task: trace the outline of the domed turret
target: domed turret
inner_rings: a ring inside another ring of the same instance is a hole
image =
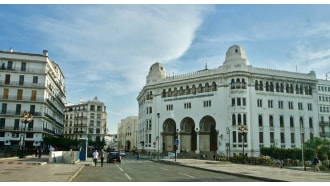
[[[157,62],[158,63],[154,63],[150,68],[149,73],[146,79],[147,83],[148,85],[148,83],[157,82],[158,79],[166,78],[166,71],[163,65]]]
[[[246,56],[245,51],[243,48],[237,45],[233,45],[227,50],[226,54],[226,58],[223,64],[225,66],[238,65],[242,65],[246,66],[249,65],[249,62]]]

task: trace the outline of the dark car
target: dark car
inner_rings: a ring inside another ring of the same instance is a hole
[[[116,162],[121,163],[121,156],[119,152],[120,151],[112,151],[108,153],[107,158],[107,163]]]

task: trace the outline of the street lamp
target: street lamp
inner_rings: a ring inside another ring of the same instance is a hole
[[[226,143],[227,151],[227,160],[231,159],[230,158],[230,130],[228,126],[226,129],[226,132],[228,136],[228,142]]]
[[[32,114],[28,113],[29,112],[24,111],[21,117],[22,126],[21,131],[21,133],[23,129],[23,132],[23,139],[21,143],[21,151],[20,158],[24,158],[24,154],[25,142],[25,136],[26,124],[30,124],[34,121],[33,120]],[[23,128],[23,124],[24,124],[24,128]]]
[[[302,165],[304,170],[306,171],[306,169],[304,161],[304,152],[303,148],[304,144],[304,134],[303,129],[303,125],[301,122],[300,128],[301,136],[301,140],[302,154]]]
[[[159,143],[159,123],[160,113],[157,113],[158,122],[157,133],[157,139],[158,153],[158,161],[160,158],[160,153],[159,146],[160,148]]]
[[[242,139],[243,153],[243,164],[245,164],[245,160],[244,147],[245,135],[247,134],[248,130],[246,126],[244,125],[240,125],[238,129],[241,134],[242,132]]]

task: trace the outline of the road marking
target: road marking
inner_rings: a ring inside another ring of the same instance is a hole
[[[166,170],[170,170],[165,168],[160,167],[160,169],[168,171]]]
[[[186,174],[182,173],[178,173],[180,174],[191,178],[195,178],[196,177]]]
[[[120,167],[118,166],[120,165],[116,165],[119,170],[123,172],[124,170]]]
[[[132,180],[132,179],[126,172],[125,175],[126,176],[128,180]]]

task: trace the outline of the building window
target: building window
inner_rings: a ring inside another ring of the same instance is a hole
[[[5,88],[4,87],[3,94],[3,99],[8,99],[9,93],[9,89]]]
[[[36,84],[38,83],[38,76],[33,76],[33,83]]]
[[[312,104],[310,103],[306,104],[308,105],[308,111],[312,111]]]
[[[243,102],[243,106],[246,106],[246,98],[242,98]]]
[[[259,115],[258,117],[258,121],[259,127],[262,127],[263,126],[262,115]]]
[[[21,65],[21,71],[26,71],[26,62],[22,62]]]
[[[259,132],[259,143],[264,143],[263,136],[263,132]]]
[[[17,92],[17,100],[22,100],[23,94],[23,90],[22,89],[18,89]]]
[[[171,104],[167,105],[166,104],[166,109],[167,111],[172,110],[173,110],[173,105]]]
[[[184,103],[184,109],[191,109],[191,102],[186,102],[188,103]]]
[[[278,103],[279,109],[283,109],[283,101],[278,101]]]
[[[262,99],[258,99],[257,101],[257,105],[258,107],[262,107]]]
[[[304,103],[300,102],[298,104],[298,110],[303,110],[303,104]]]
[[[294,139],[295,135],[294,133],[291,133],[291,143],[294,144],[295,142],[295,137]]]
[[[269,123],[270,127],[274,127],[273,116],[271,114],[269,117]]]
[[[18,115],[22,114],[21,113],[21,104],[16,104],[16,110],[15,114]]]
[[[241,98],[237,98],[237,105],[240,106],[241,106]]]
[[[313,129],[311,128],[313,128],[313,118],[311,116],[309,119],[309,128]]]
[[[283,128],[284,126],[284,118],[281,114],[280,119],[280,127]]]
[[[31,101],[36,101],[37,93],[37,91],[36,90],[32,90],[31,95]]]
[[[292,116],[290,118],[290,128],[294,128],[294,120]]]
[[[282,139],[280,139],[282,144],[285,143],[285,137],[284,132],[281,132],[280,134],[281,138]]]
[[[19,85],[24,85],[24,75],[20,75],[19,78]]]
[[[292,110],[293,110],[293,102],[291,101],[289,101],[288,104],[289,109]]]
[[[268,100],[268,108],[273,108],[273,100]]]
[[[236,118],[235,114],[232,114],[232,125],[235,126],[236,124]]]
[[[208,101],[204,101],[204,107],[211,107],[211,100],[206,100]]]
[[[232,98],[232,106],[235,106],[235,98]]]

